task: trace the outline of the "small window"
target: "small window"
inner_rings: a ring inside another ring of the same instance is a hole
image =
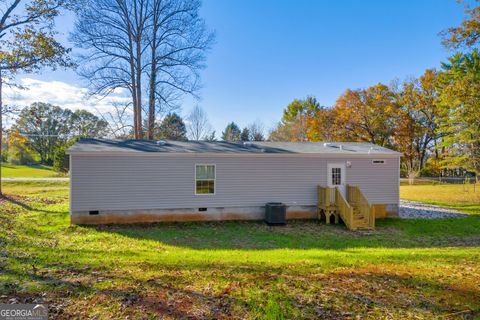
[[[204,195],[215,194],[215,180],[216,176],[215,169],[216,169],[215,165],[205,165],[196,165],[195,174],[195,194],[200,195]]]
[[[385,164],[385,160],[381,160],[375,159],[376,160],[372,160],[372,164],[377,165]]]
[[[341,185],[341,168],[332,168],[332,185]]]

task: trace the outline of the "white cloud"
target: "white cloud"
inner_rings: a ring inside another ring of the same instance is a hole
[[[59,81],[45,81],[28,78],[23,78],[19,82],[24,89],[9,87],[4,88],[5,94],[4,98],[7,105],[15,105],[19,107],[27,106],[34,102],[44,102],[73,110],[81,109],[85,109],[95,114],[108,112],[113,110],[116,103],[125,105],[132,99],[126,96],[126,90],[117,90],[109,96],[102,98],[98,96],[89,96],[87,88],[74,85]]]

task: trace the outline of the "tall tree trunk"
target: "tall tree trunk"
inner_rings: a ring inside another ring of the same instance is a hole
[[[155,86],[156,80],[156,56],[155,58],[156,52],[155,45],[152,45],[152,60],[150,80],[149,87],[149,97],[148,120],[148,139],[153,140],[154,136],[155,111],[155,90],[156,84]]]
[[[2,197],[3,196],[1,179],[2,179],[2,165],[1,167],[2,162],[2,158],[3,152],[2,154],[3,130],[3,103],[2,90],[3,82],[1,70],[0,71],[0,197]]]
[[[129,53],[130,75],[132,99],[134,116],[134,135],[135,139],[139,139],[140,134],[139,133],[138,122],[137,118],[138,118],[137,95],[136,85],[137,86],[135,67],[135,62],[133,54],[132,27],[130,21],[126,16],[127,22],[127,31],[128,37]],[[125,9],[125,14],[127,12]]]
[[[142,103],[141,80],[141,71],[142,67],[141,56],[141,37],[138,35],[136,39],[136,79],[137,83],[136,87],[137,91],[136,97],[137,101],[137,123],[136,125],[138,129],[138,134],[136,138],[141,139],[143,138],[142,119]]]
[[[149,85],[149,95],[148,118],[148,139],[153,140],[154,136],[155,116],[155,92],[156,86],[157,64],[157,59],[156,54],[157,42],[158,20],[158,9],[159,1],[154,0],[153,5],[153,24],[151,46],[151,71]]]
[[[141,86],[142,84],[141,80],[142,70],[142,43],[144,23],[143,11],[144,9],[144,3],[140,1],[140,5],[138,7],[136,1],[134,1],[135,32],[135,53],[136,57],[135,61],[136,65],[136,89],[137,111],[136,125],[137,129],[137,139],[143,139],[142,116],[142,90]]]

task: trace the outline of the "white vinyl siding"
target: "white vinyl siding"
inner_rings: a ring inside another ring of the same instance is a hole
[[[166,209],[183,208],[261,206],[268,202],[282,202],[288,205],[317,205],[317,185],[327,185],[327,162],[345,162],[345,159],[327,159],[320,156],[284,155],[247,156],[231,155],[159,155],[146,156],[116,155],[101,155],[95,156],[71,155],[71,211],[108,210]],[[392,158],[383,165],[372,165],[372,158],[349,158],[352,167],[346,169],[346,183],[359,186],[372,203],[398,204],[399,181],[398,174],[398,158]],[[215,194],[204,196],[196,196],[195,191],[194,180],[196,176],[195,169],[197,164],[215,164]]]
[[[400,158],[390,158],[385,160],[384,164],[380,165],[372,163],[371,159],[366,159],[352,160],[352,167],[347,170],[347,184],[359,186],[369,201],[373,203],[384,204],[399,204],[399,162]]]

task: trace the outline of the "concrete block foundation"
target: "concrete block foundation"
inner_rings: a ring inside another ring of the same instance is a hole
[[[226,207],[204,208],[166,209],[126,210],[102,210],[90,212],[86,211],[71,212],[71,223],[80,225],[85,224],[123,224],[138,223],[161,222],[203,221],[243,220],[264,220],[265,207],[261,206],[255,207]],[[315,219],[317,216],[317,210],[316,206],[287,206],[287,219]]]

